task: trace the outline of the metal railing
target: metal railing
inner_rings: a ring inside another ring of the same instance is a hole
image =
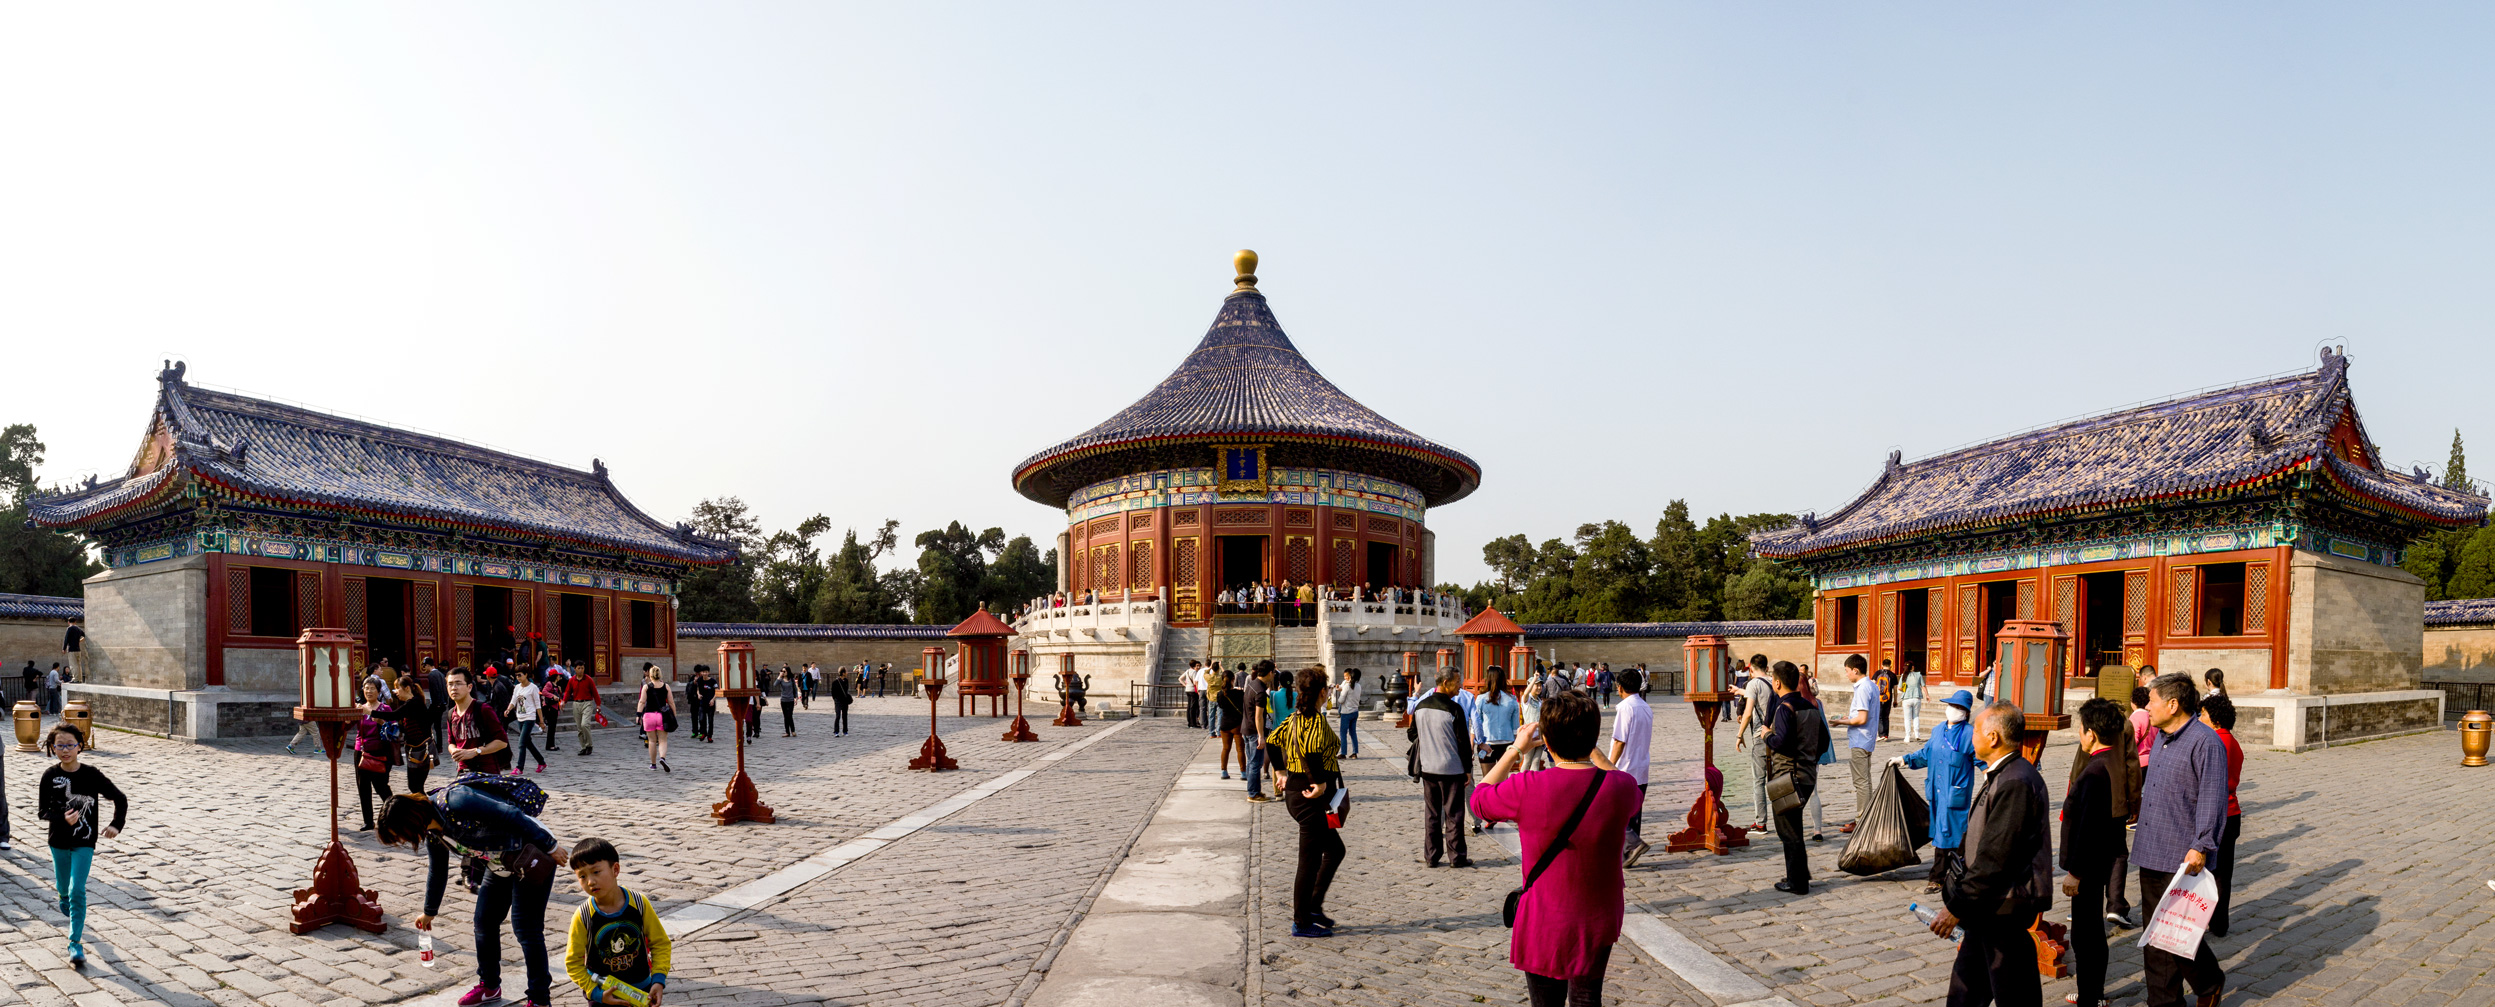
[[[2495,710],[2495,683],[2437,682],[2429,681],[2423,683],[2423,688],[2439,690],[2445,693],[2444,716],[2445,721],[2456,721],[2471,710]]]
[[[1129,708],[1139,716],[1150,717],[1183,715],[1186,708],[1186,691],[1182,686],[1129,682]]]

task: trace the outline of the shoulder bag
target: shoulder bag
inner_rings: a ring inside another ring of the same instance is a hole
[[[1609,771],[1596,771],[1593,780],[1550,844],[1546,846],[1521,886],[1507,894],[1503,910],[1503,925],[1512,929],[1524,894],[1552,864],[1582,820],[1607,776]]]

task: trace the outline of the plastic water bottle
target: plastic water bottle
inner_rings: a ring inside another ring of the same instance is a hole
[[[1938,919],[1939,913],[1929,908],[1923,907],[1916,903],[1910,903],[1910,911],[1927,929]],[[1960,942],[1963,938],[1963,928],[1953,928],[1949,937],[1953,942]]]
[[[420,964],[428,968],[435,967],[435,953],[433,940],[428,930],[418,930],[419,959]]]

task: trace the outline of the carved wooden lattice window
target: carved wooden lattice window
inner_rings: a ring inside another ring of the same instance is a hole
[[[1092,536],[1098,536],[1118,531],[1120,526],[1120,520],[1114,516],[1093,521],[1089,526],[1089,531]]]
[[[367,587],[365,578],[344,578],[343,584],[344,618],[345,628],[349,634],[357,636],[368,636]]]
[[[2077,576],[2056,577],[2054,597],[2056,617],[2063,631],[2073,635],[2066,649],[2066,658],[2071,673],[2079,673],[2085,669],[2086,649],[2076,622],[2079,587]]]
[[[1368,520],[1368,530],[1373,533],[1400,535],[1401,529],[1399,522],[1393,519],[1373,517]]]
[[[2125,633],[2130,634],[2145,634],[2148,629],[2149,605],[2149,574],[2145,571],[2127,571],[2125,577]]]
[[[467,585],[455,585],[454,590],[454,621],[455,639],[462,641],[472,640],[474,636],[474,619],[473,588]]]
[[[433,640],[438,634],[436,603],[436,587],[433,583],[419,582],[414,584],[412,590],[416,637],[422,640]]]
[[[1898,600],[1899,596],[1897,592],[1885,592],[1880,595],[1880,623],[1883,642],[1893,646],[1898,638]]]
[[[1100,590],[1114,590],[1120,581],[1120,545],[1112,544],[1096,549],[1094,568],[1094,583]]]
[[[2246,565],[2243,604],[2243,627],[2246,634],[2267,632],[2267,594],[2270,565],[2266,563],[2252,563]]]
[[[226,604],[228,619],[228,632],[235,634],[249,634],[252,626],[250,574],[248,568],[230,566],[227,570],[227,591]]]
[[[606,657],[609,640],[608,630],[610,614],[611,599],[605,596],[599,596],[593,599],[592,612],[592,637],[597,656],[594,670],[602,674],[610,670]]]
[[[1191,510],[1173,511],[1173,523],[1177,525],[1196,525],[1199,521],[1199,515],[1197,511]]]
[[[1298,527],[1307,527],[1313,525],[1313,512],[1308,510],[1287,510],[1286,515],[1286,523],[1291,526]]]
[[[1944,639],[1946,634],[1946,594],[1944,588],[1929,589],[1927,601],[1927,620],[1926,635],[1928,641],[1938,641]]]
[[[1307,583],[1312,577],[1313,550],[1309,539],[1302,537],[1289,537],[1286,542],[1286,558],[1287,579],[1297,583]]]
[[[321,575],[316,572],[303,571],[297,573],[296,580],[297,622],[300,627],[322,626],[321,586]]]
[[[1267,523],[1269,513],[1262,508],[1250,509],[1221,509],[1215,512],[1215,524],[1220,525],[1255,525]]]
[[[1838,606],[1834,599],[1822,598],[1817,603],[1818,622],[1821,628],[1821,638],[1823,643],[1833,645],[1837,643],[1839,631],[1837,613]]]
[[[1128,525],[1130,529],[1147,529],[1151,527],[1154,519],[1152,513],[1147,512],[1130,515]]]
[[[534,631],[533,614],[535,610],[533,592],[525,589],[515,589],[512,593],[511,603],[515,646],[526,639],[528,634]],[[550,591],[547,596],[551,602],[555,596]]]
[[[1978,637],[1979,609],[1978,601],[1978,586],[1968,585],[1960,588],[1959,611],[1959,636],[1960,642],[1971,645]]]
[[[2168,635],[2189,636],[2195,633],[2197,609],[2195,594],[2198,581],[2198,570],[2194,567],[2181,567],[2170,571],[2169,626]]]
[[[1148,590],[1154,586],[1153,574],[1154,542],[1148,539],[1134,541],[1129,548],[1129,587],[1138,590]]]
[[[2024,620],[2032,620],[2036,618],[2037,608],[2037,585],[2034,579],[2023,579],[2017,582],[2016,593],[2016,609],[2018,618]]]
[[[1333,528],[1342,529],[1354,529],[1357,524],[1357,518],[1351,513],[1335,513],[1332,519]]]
[[[1197,538],[1181,538],[1173,541],[1172,568],[1172,581],[1174,586],[1193,587],[1197,582]]]

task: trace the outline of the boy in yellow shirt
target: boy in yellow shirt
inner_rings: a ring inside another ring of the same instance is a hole
[[[609,977],[646,994],[646,1007],[660,1007],[672,959],[670,940],[653,906],[645,897],[627,890],[620,883],[620,858],[612,844],[600,838],[582,838],[571,851],[571,866],[588,900],[573,914],[564,964],[571,980],[583,990],[592,1005],[634,1005],[639,1002],[612,988],[601,993],[602,980]]]

